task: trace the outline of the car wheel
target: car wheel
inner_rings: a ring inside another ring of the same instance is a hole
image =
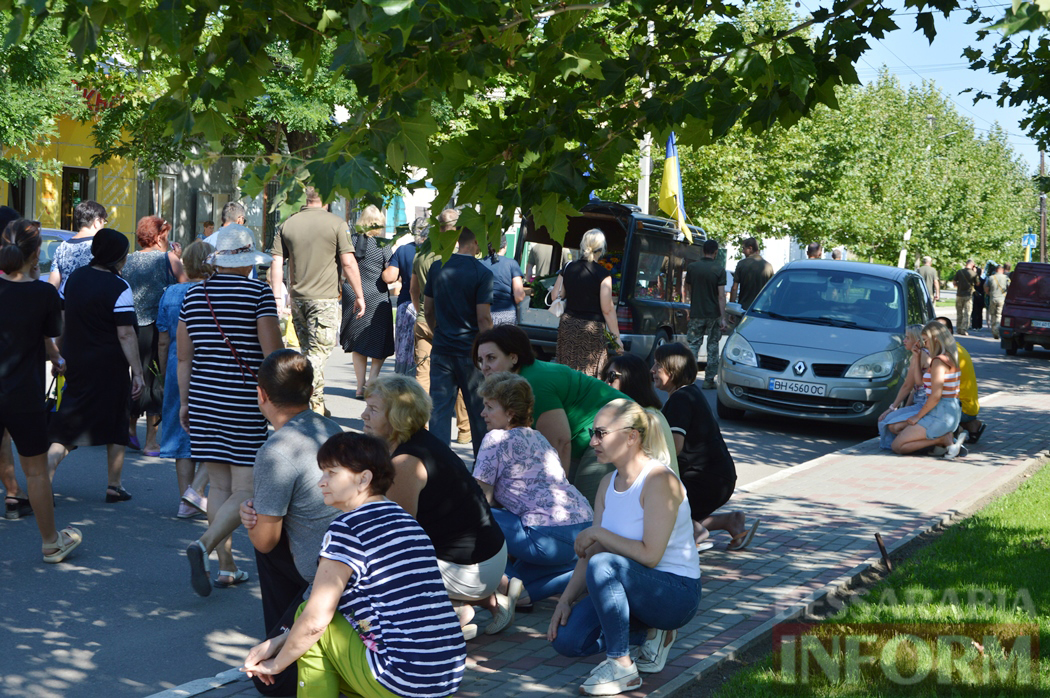
[[[646,360],[646,365],[651,366],[655,359],[655,353],[658,348],[666,344],[670,343],[670,335],[668,331],[663,328],[656,333],[650,353]]]
[[[716,399],[716,411],[717,415],[720,419],[733,420],[742,420],[745,415],[745,410],[734,408],[724,405],[721,401]]]
[[[1005,350],[1006,354],[1009,356],[1016,356],[1018,350],[1015,342],[1013,339],[1009,339],[1003,338],[1001,341],[1001,348]]]

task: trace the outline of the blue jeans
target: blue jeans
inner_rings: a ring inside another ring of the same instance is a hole
[[[432,351],[430,357],[430,393],[433,403],[431,418],[429,424],[429,431],[444,443],[451,443],[451,423],[454,412],[457,390],[462,390],[470,425],[474,455],[476,456],[487,428],[481,417],[484,402],[477,393],[483,380],[483,376],[473,363],[469,356],[455,356],[437,353]]]
[[[604,651],[609,658],[628,656],[630,645],[644,642],[648,628],[667,630],[682,628],[695,616],[701,600],[701,580],[652,569],[626,557],[605,552],[591,556],[587,568],[587,587],[589,594],[574,606],[565,626],[559,628],[553,646],[558,653],[567,656],[590,656]]]
[[[591,526],[591,522],[559,526],[524,526],[519,517],[504,509],[492,508],[492,514],[505,536],[509,557],[514,558],[507,564],[506,575],[521,579],[532,602],[539,601],[562,592],[569,581],[577,560],[574,548],[575,537],[583,530]]]

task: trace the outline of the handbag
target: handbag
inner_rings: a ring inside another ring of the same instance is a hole
[[[551,292],[549,291],[547,295],[548,311],[556,317],[560,318],[564,314],[566,301],[564,297],[560,297],[551,301]]]

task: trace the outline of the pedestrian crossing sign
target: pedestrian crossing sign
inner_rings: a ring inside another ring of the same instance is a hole
[[[1032,233],[1022,234],[1022,247],[1026,247],[1033,248],[1037,246],[1036,234]]]

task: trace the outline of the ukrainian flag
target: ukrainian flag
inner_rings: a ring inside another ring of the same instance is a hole
[[[681,177],[674,132],[672,132],[667,141],[663,177],[660,191],[659,202],[660,209],[676,220],[688,243],[692,245],[692,235],[687,225],[683,202]]]

